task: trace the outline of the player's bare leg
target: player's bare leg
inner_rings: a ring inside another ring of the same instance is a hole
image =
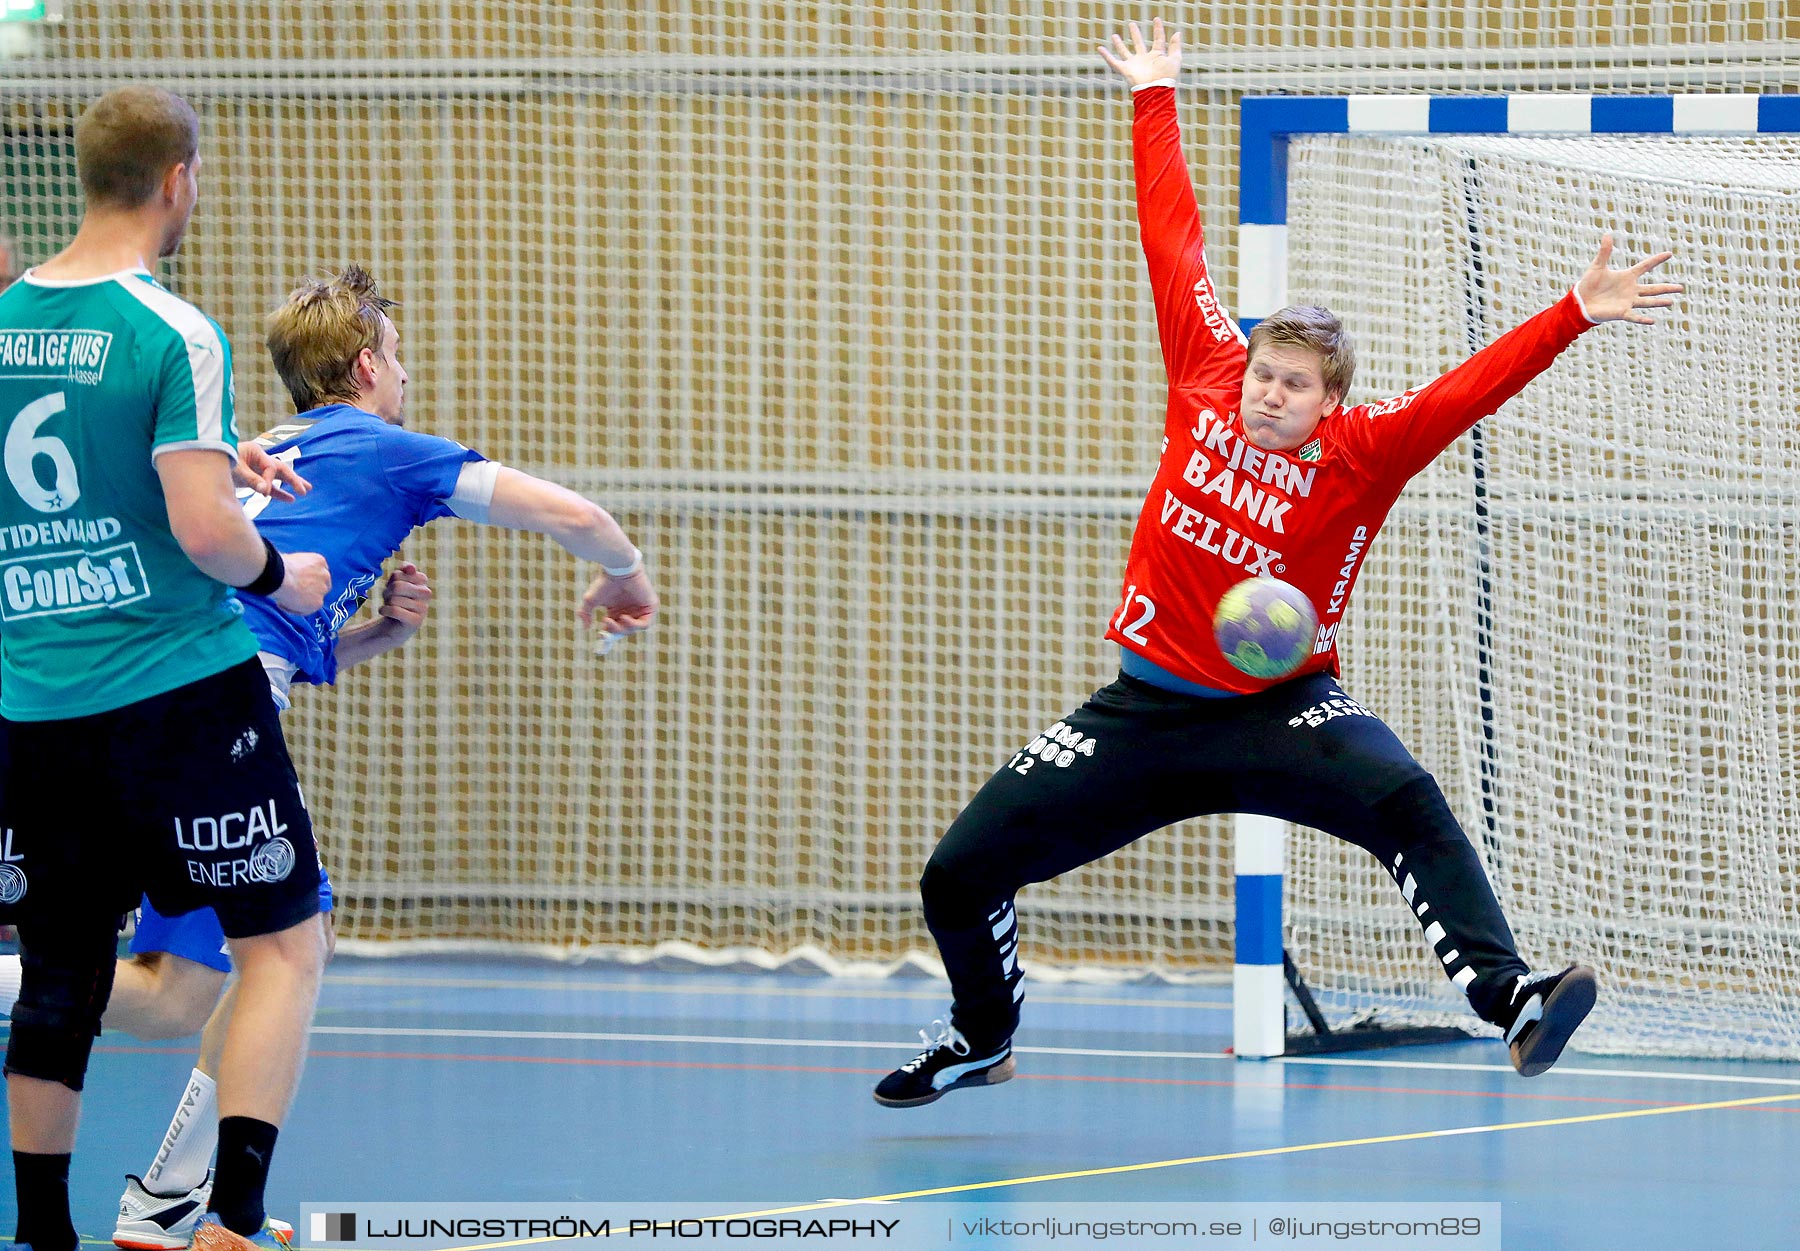
[[[186,1037],[200,1031],[215,1011],[227,974],[167,952],[150,952],[118,962],[113,994],[103,1019],[104,1026],[146,1041]]]
[[[204,1251],[249,1245],[285,1245],[288,1231],[268,1224],[263,1194],[277,1134],[297,1088],[328,945],[324,921],[316,915],[284,931],[230,940],[232,961],[239,974],[235,1005],[231,1009],[218,1066],[219,1156],[208,1217],[196,1230],[194,1245]],[[246,1237],[231,1230],[259,1230]]]

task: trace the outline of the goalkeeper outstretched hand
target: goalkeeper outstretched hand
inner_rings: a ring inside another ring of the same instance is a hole
[[[1616,270],[1608,267],[1613,248],[1613,237],[1609,231],[1603,234],[1597,254],[1575,287],[1575,292],[1588,318],[1596,324],[1621,320],[1634,324],[1655,325],[1654,318],[1639,310],[1672,307],[1672,297],[1684,290],[1679,283],[1650,283],[1643,280],[1648,272],[1671,258],[1673,252],[1663,251],[1632,266]]]
[[[1150,46],[1146,48],[1138,25],[1134,22],[1127,24],[1132,46],[1128,51],[1123,38],[1115,33],[1111,38],[1111,49],[1102,44],[1098,50],[1103,60],[1133,86],[1174,78],[1179,74],[1181,55],[1180,33],[1165,37],[1164,27],[1160,17],[1152,20],[1152,36]]]

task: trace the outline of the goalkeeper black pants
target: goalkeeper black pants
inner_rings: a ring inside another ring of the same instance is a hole
[[[1173,693],[1123,674],[1009,760],[979,791],[935,848],[921,879],[925,915],[952,982],[954,1024],[977,1049],[1009,1039],[1018,1025],[1022,991],[1013,900],[1019,890],[1098,859],[1164,826],[1207,813],[1260,813],[1320,830],[1369,850],[1395,879],[1442,964],[1484,1021],[1500,1017],[1518,977],[1528,971],[1478,857],[1434,781],[1381,720],[1353,701],[1329,675],[1309,675],[1249,696],[1210,698]]]

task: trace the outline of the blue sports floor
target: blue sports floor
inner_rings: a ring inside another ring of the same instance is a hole
[[[448,1200],[697,1201],[730,1213],[752,1205],[885,1196],[904,1203],[929,1193],[972,1201],[1465,1201],[1501,1203],[1506,1248],[1778,1248],[1800,1246],[1800,1066],[1573,1056],[1530,1082],[1514,1076],[1497,1041],[1258,1063],[1227,1057],[1230,1016],[1225,989],[1032,987],[1019,1044],[1019,1078],[999,1088],[957,1092],[924,1109],[884,1110],[869,1097],[875,1079],[919,1050],[915,1031],[944,1010],[945,988],[931,981],[868,982],[771,975],[640,973],[493,959],[338,960],[328,974],[302,1094],[279,1141],[270,1212],[297,1221],[301,1203]],[[89,1243],[106,1244],[123,1174],[147,1166],[192,1062],[189,1044],[141,1044],[109,1034],[96,1049],[73,1183],[78,1230]],[[14,1214],[10,1183],[0,1199],[6,1234]]]

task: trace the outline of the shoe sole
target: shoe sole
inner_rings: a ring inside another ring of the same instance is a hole
[[[874,1097],[877,1103],[887,1107],[908,1108],[927,1105],[958,1089],[998,1085],[1010,1080],[1016,1073],[1014,1058],[1010,1054],[1005,1060],[987,1069],[962,1077],[942,1088],[921,1096],[909,1099],[894,1099],[886,1098],[877,1093]]]
[[[1542,1017],[1528,1037],[1511,1047],[1511,1057],[1515,1068],[1522,1076],[1531,1077],[1545,1072],[1556,1063],[1573,1033],[1583,1022],[1597,1000],[1597,984],[1593,971],[1579,967],[1566,976],[1544,1001]]]
[[[160,1235],[145,1233],[115,1231],[112,1240],[113,1245],[133,1251],[185,1251],[192,1241],[191,1231],[185,1235]]]

